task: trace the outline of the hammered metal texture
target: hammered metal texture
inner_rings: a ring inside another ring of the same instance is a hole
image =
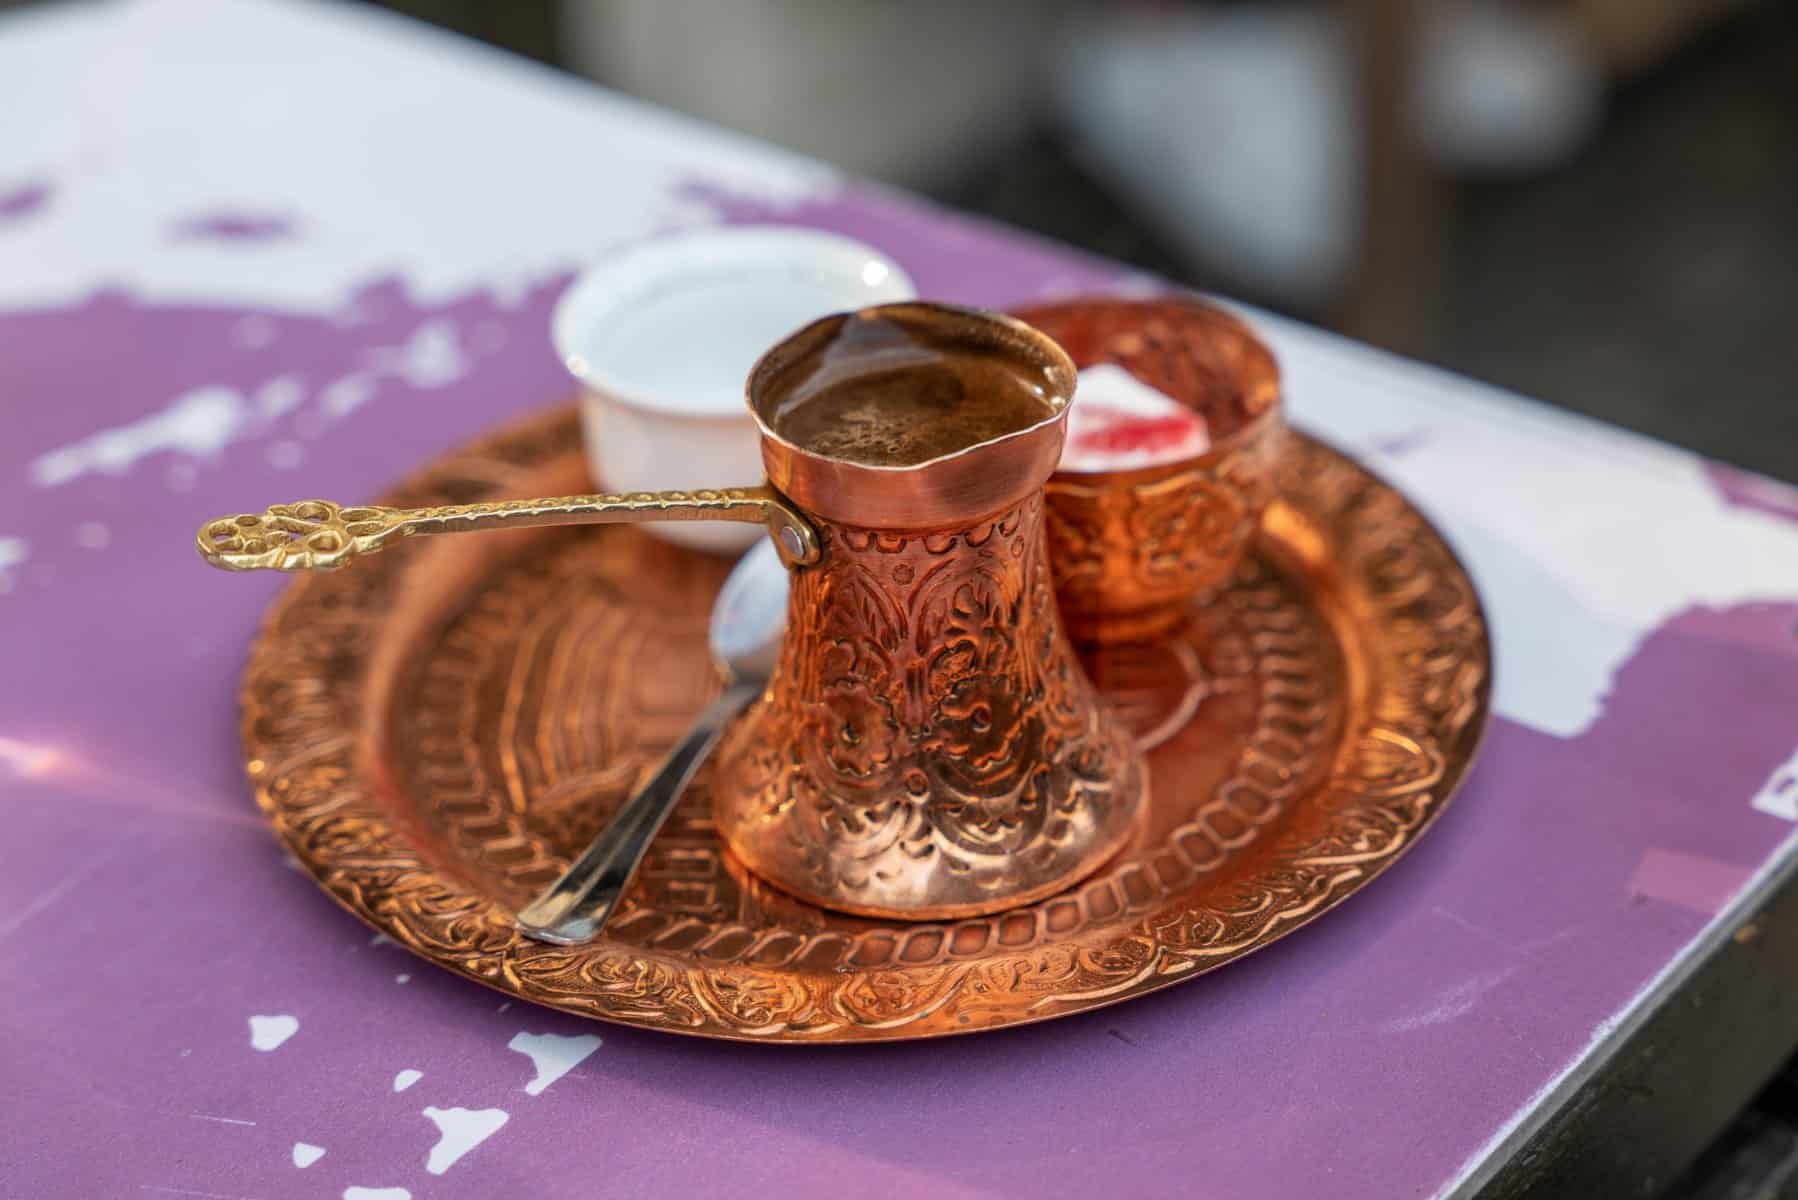
[[[716,1038],[805,1043],[928,1037],[1048,1019],[1141,994],[1230,962],[1326,911],[1379,874],[1428,827],[1465,771],[1487,713],[1490,648],[1472,583],[1434,532],[1399,495],[1335,452],[1295,435],[1255,551],[1156,662],[1182,661],[1187,719],[1150,754],[1150,810],[1116,861],[1074,890],[993,917],[905,925],[829,914],[755,881],[721,848],[711,821],[711,777],[702,776],[656,845],[604,938],[583,948],[541,946],[514,932],[510,914],[555,876],[719,685],[705,654],[705,615],[725,567],[622,528],[532,531],[465,539],[418,539],[347,571],[298,580],[273,608],[255,645],[242,692],[244,745],[256,798],[295,857],[342,904],[409,949],[466,978],[576,1014]],[[562,411],[505,431],[432,466],[389,499],[396,504],[459,503],[487,497],[573,492],[587,487],[574,413]],[[1100,687],[1129,710],[1140,675],[1129,658],[1097,662]]]
[[[1044,551],[1041,493],[963,528],[897,534],[815,519],[822,545],[821,562],[794,574],[782,654],[764,697],[725,739],[715,769],[716,821],[732,851],[757,875],[810,902],[855,913],[909,920],[961,918],[1013,907],[1065,889],[1106,863],[1129,835],[1145,793],[1141,757],[1126,730],[1105,713],[1060,627]]]

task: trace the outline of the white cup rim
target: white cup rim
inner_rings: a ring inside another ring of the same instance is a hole
[[[864,287],[869,304],[914,298],[916,292],[910,278],[892,258],[863,243],[838,234],[795,226],[751,225],[692,230],[629,244],[583,270],[556,302],[551,319],[551,341],[564,368],[584,387],[613,401],[658,414],[708,420],[739,418],[678,396],[650,394],[609,374],[603,364],[590,362],[578,349],[582,332],[641,297],[644,291],[681,275],[732,269],[810,270]],[[746,404],[740,419],[750,419]]]

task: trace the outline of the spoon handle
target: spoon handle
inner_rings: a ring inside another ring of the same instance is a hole
[[[664,520],[717,520],[766,524],[790,567],[817,561],[817,534],[776,490],[763,486],[678,492],[603,493],[555,498],[524,499],[410,509],[375,506],[344,507],[329,501],[311,500],[272,506],[262,513],[237,515],[208,521],[197,535],[197,550],[210,565],[232,571],[267,569],[290,571],[338,568],[360,554],[376,552],[393,541],[413,535],[590,523],[635,523]]]
[[[765,680],[734,681],[700,716],[679,743],[665,757],[649,780],[627,800],[609,823],[564,874],[517,914],[514,922],[519,931],[536,940],[561,945],[584,944],[598,936],[658,831],[672,812],[699,765],[706,759],[729,720],[761,693]]]

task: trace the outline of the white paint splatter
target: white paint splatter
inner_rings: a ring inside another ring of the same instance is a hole
[[[299,1030],[299,1020],[292,1015],[281,1014],[277,1015],[257,1015],[249,1017],[252,1047],[259,1051],[268,1052],[277,1049]]]
[[[318,409],[303,415],[298,431],[303,437],[316,437],[328,423],[346,417],[374,399],[382,379],[396,379],[418,389],[439,389],[467,376],[471,367],[470,357],[460,341],[455,324],[447,318],[432,318],[421,323],[405,341],[397,345],[369,347],[362,355],[363,366],[332,380],[320,389]]]
[[[326,1152],[324,1148],[305,1142],[295,1142],[292,1148],[291,1154],[293,1165],[298,1168],[303,1169],[308,1168],[324,1156]]]
[[[405,1091],[412,1086],[422,1078],[422,1072],[415,1069],[403,1069],[396,1074],[392,1083],[392,1090],[396,1093]]]
[[[503,1126],[509,1120],[505,1110],[425,1107],[423,1114],[437,1126],[440,1132],[439,1140],[429,1153],[426,1169],[432,1174],[442,1175],[456,1162]]]
[[[411,1192],[403,1187],[373,1188],[357,1186],[348,1186],[342,1193],[342,1200],[411,1200]]]
[[[378,947],[384,945],[397,945],[387,934],[377,932],[370,939],[368,944],[372,947]]]
[[[163,409],[137,421],[107,429],[42,455],[29,464],[30,480],[39,487],[61,486],[93,472],[117,475],[125,473],[142,458],[162,450],[197,456],[216,454],[237,434],[247,417],[246,399],[234,389],[213,385],[185,392]]]
[[[305,458],[305,448],[297,441],[284,439],[270,445],[265,455],[271,466],[279,470],[292,470],[302,465]]]
[[[1602,714],[1616,674],[1652,632],[1686,609],[1786,601],[1798,593],[1798,526],[1780,516],[1729,504],[1699,456],[1640,439],[1387,357],[1367,347],[1329,340],[1263,313],[1254,320],[1279,357],[1291,418],[1360,456],[1421,505],[1470,567],[1492,625],[1496,712],[1558,738],[1578,737]],[[1425,445],[1392,453],[1392,441],[1420,428],[1430,431]],[[1663,569],[1664,548],[1681,546],[1680,570]]]
[[[332,417],[342,417],[361,407],[374,397],[377,387],[377,380],[375,376],[365,372],[355,371],[333,381],[320,390],[319,399],[325,413]],[[316,436],[316,431],[309,433],[302,429],[302,436]]]
[[[1790,821],[1798,821],[1798,749],[1794,749],[1791,757],[1774,769],[1766,782],[1751,800],[1751,808]]]
[[[409,983],[411,976],[405,973],[395,975],[395,983],[403,985]]]
[[[404,343],[391,347],[373,347],[366,352],[365,359],[376,372],[399,378],[416,388],[441,388],[462,378],[468,373],[470,364],[460,342],[454,323],[446,318],[432,318],[421,323]]]
[[[599,1036],[590,1034],[569,1036],[520,1032],[508,1042],[508,1048],[531,1058],[536,1075],[524,1088],[527,1094],[538,1095],[597,1050],[603,1042]]]
[[[111,542],[110,529],[100,522],[83,522],[76,530],[75,538],[77,545],[83,548],[97,550],[105,549]]]
[[[19,236],[30,238],[0,272],[0,295],[9,307],[49,307],[117,287],[148,303],[220,303],[270,312],[330,312],[364,292],[374,271],[405,281],[410,299],[424,306],[463,298],[496,275],[547,280],[609,246],[662,229],[684,183],[705,180],[729,195],[772,205],[830,194],[836,173],[745,137],[609,93],[584,94],[546,73],[441,39],[422,39],[348,6],[192,5],[149,5],[115,29],[98,16],[85,28],[0,38],[0,80],[36,80],[50,70],[43,47],[91,46],[99,57],[127,38],[140,69],[117,71],[117,79],[84,79],[81,101],[42,103],[29,121],[6,122],[5,170],[123,192],[127,181],[155,181],[110,204],[101,197],[42,205]],[[166,235],[170,227],[217,209],[223,198],[252,210],[303,215],[305,241],[275,238],[199,245]],[[328,96],[317,91],[305,64],[341,65],[345,82]],[[383,147],[345,171],[341,129],[353,124],[358,144]],[[204,148],[167,136],[202,122],[207,131]],[[235,47],[230,55],[194,53],[209,38]],[[470,140],[481,144],[483,170],[465,169]],[[230,198],[220,197],[218,164],[230,163]],[[419,121],[419,95],[430,94],[435,119]],[[566,147],[605,145],[605,155],[569,154]],[[289,110],[297,96],[308,96],[308,120]],[[530,128],[529,137],[490,134]]]
[[[263,417],[271,420],[286,414],[299,406],[305,397],[305,390],[300,377],[290,374],[283,374],[268,381],[258,387],[252,397],[257,410]]]

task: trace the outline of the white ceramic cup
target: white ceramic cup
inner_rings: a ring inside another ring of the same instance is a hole
[[[896,263],[873,249],[843,237],[802,228],[743,226],[682,233],[633,245],[589,267],[559,299],[551,321],[556,352],[582,387],[582,412],[589,462],[599,486],[610,491],[684,490],[759,484],[763,478],[758,436],[742,395],[747,374],[762,352],[811,320],[832,313],[916,297],[911,281]],[[741,551],[759,535],[753,526],[716,522],[667,522],[644,525],[646,532],[680,544],[715,552]]]

